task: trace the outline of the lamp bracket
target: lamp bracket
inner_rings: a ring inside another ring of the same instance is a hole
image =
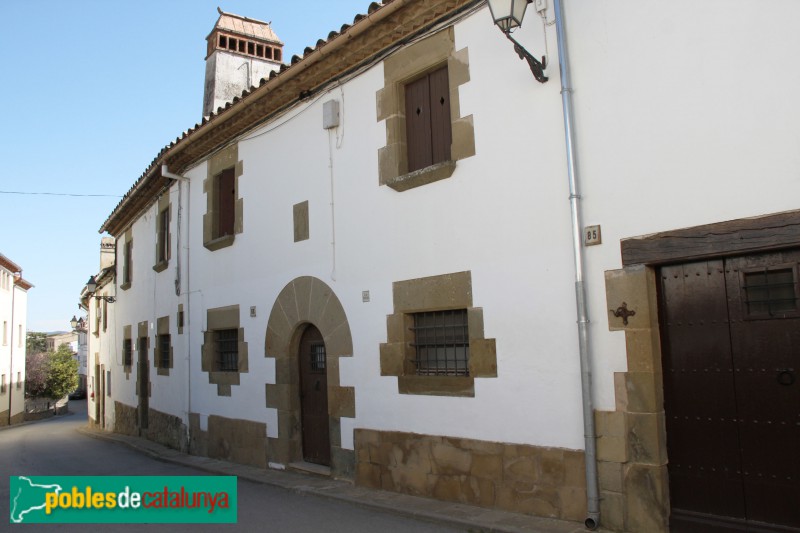
[[[534,57],[517,41],[512,37],[509,32],[503,32],[506,36],[514,45],[514,51],[518,54],[519,58],[527,61],[535,79],[541,83],[547,82],[549,78],[545,76],[543,71],[547,65],[546,57],[542,56],[541,62]]]

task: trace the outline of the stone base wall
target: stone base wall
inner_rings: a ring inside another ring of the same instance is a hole
[[[586,517],[586,493],[584,452],[580,451],[395,432],[355,429],[356,467],[356,483],[367,487],[541,516],[582,522]]]
[[[138,423],[137,408],[129,406],[120,402],[114,401],[115,419],[114,431],[121,434],[135,436],[139,436]]]
[[[200,426],[200,415],[192,412],[190,419],[189,453],[263,468],[267,468],[267,447],[266,424],[245,420],[231,419],[214,415],[209,416],[207,430],[203,431]]]
[[[146,438],[182,452],[186,452],[188,448],[187,430],[186,426],[179,417],[169,415],[150,408],[148,415],[148,428],[146,431]]]
[[[10,425],[14,425],[22,422],[26,420],[25,413],[21,412],[11,416]],[[9,426],[9,410],[4,411],[0,412],[0,427]],[[52,416],[52,413],[49,413],[49,416]]]

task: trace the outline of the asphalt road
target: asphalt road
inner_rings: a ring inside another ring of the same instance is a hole
[[[108,524],[100,525],[58,524],[37,525],[9,524],[9,476],[91,475],[209,475],[205,472],[182,466],[158,461],[121,445],[80,435],[75,429],[86,424],[86,401],[71,401],[70,408],[74,414],[16,427],[0,430],[0,531],[50,531],[86,533],[90,531],[200,532],[211,531],[356,533],[361,532],[399,533],[414,532],[423,533],[464,531],[391,514],[383,513],[328,499],[296,494],[282,489],[238,479],[238,524],[188,525],[145,525]]]

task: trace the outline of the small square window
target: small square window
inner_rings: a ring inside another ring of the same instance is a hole
[[[762,317],[782,317],[788,313],[795,314],[798,309],[798,302],[797,285],[795,277],[795,267],[766,269],[757,271],[743,272],[743,298],[747,315],[753,318]]]
[[[238,329],[227,329],[225,330],[219,330],[215,331],[216,356],[216,371],[225,372],[238,372]]]
[[[414,323],[413,327],[415,356],[414,363],[417,375],[440,376],[469,376],[469,338],[467,309],[451,310],[417,313],[413,314]]]
[[[324,374],[326,371],[326,354],[324,342],[312,342],[311,344],[310,359],[311,357],[310,368],[311,373]]]

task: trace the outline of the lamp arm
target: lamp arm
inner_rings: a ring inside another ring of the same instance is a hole
[[[506,36],[514,45],[514,49],[520,59],[525,59],[528,63],[531,70],[536,80],[542,83],[547,82],[549,78],[544,75],[543,69],[545,69],[547,65],[546,57],[542,56],[541,62],[534,57],[518,42],[507,32],[503,32]]]

